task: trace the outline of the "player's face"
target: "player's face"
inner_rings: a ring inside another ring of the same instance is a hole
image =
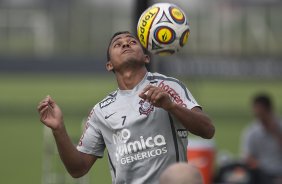
[[[259,104],[254,104],[253,107],[253,112],[256,118],[258,118],[263,123],[267,122],[267,120],[269,117],[270,113],[263,105]]]
[[[143,66],[150,61],[148,56],[144,54],[141,44],[139,43],[137,39],[130,34],[124,33],[126,34],[120,34],[113,38],[109,48],[110,60],[107,64],[107,68],[109,71],[113,70],[117,71],[123,67],[134,66],[134,67],[139,66]]]

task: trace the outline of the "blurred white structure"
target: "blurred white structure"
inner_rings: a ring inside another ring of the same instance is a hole
[[[60,159],[59,153],[58,153],[54,138],[51,130],[45,126],[44,125],[43,140],[43,146],[42,167],[42,184],[88,184],[90,183],[90,179],[88,174],[78,179],[75,179],[70,176],[67,172],[63,165],[62,161]]]
[[[73,54],[78,55],[99,55],[104,52],[110,38],[114,32],[122,30],[129,30],[133,31],[132,24],[134,13],[135,1],[129,0],[114,1],[108,0],[83,0],[79,1],[71,0],[64,0],[60,1],[50,0],[5,0],[0,2],[0,35],[1,39],[0,48],[0,54],[4,54],[59,55]],[[177,4],[186,12],[189,18],[191,27],[191,34],[188,46],[186,46],[180,54],[184,55],[209,55],[248,56],[252,55],[273,56],[282,56],[282,43],[282,26],[280,18],[282,15],[282,2],[278,0],[191,0],[184,1],[179,0],[167,0],[169,2]],[[150,3],[161,2],[161,0],[155,0]]]
[[[0,5],[0,71],[8,72],[13,71],[43,71],[53,72],[55,68],[59,72],[64,71],[79,72],[103,72],[106,59],[106,52],[109,41],[114,32],[125,30],[135,32],[136,11],[135,9],[137,0],[121,0],[117,1],[107,0],[12,0],[1,0]],[[178,53],[170,57],[160,58],[154,55],[153,70],[168,74],[187,76],[239,78],[245,77],[282,78],[282,26],[281,22],[282,12],[282,0],[166,0],[170,2],[179,5],[186,13],[190,22],[191,32],[187,45]],[[151,0],[151,4],[163,1],[161,0]],[[167,60],[175,62],[162,62]],[[83,65],[80,61],[86,61]],[[49,62],[54,66],[48,66]]]

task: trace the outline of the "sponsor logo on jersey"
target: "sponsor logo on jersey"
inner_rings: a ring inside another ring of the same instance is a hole
[[[131,131],[127,129],[123,129],[112,135],[114,136],[113,137],[113,142],[116,146],[116,151],[115,155],[116,155],[117,162],[119,162],[123,165],[131,163],[136,161],[158,156],[167,153],[166,141],[164,136],[160,134],[153,136],[146,137],[142,136],[140,136],[138,140],[130,140],[131,136]]]
[[[117,97],[110,97],[108,98],[103,101],[99,103],[99,105],[101,109],[109,105],[114,102],[115,102],[116,98]]]
[[[171,96],[175,103],[176,103],[183,106],[183,107],[187,107],[187,106],[181,98],[179,94],[171,87],[169,85],[164,83],[164,81],[161,81],[158,86],[159,87],[164,90]]]
[[[178,128],[177,133],[180,138],[187,138],[188,136],[188,131],[185,129],[179,129]]]
[[[116,113],[115,111],[114,113],[112,113],[108,115],[105,116],[105,119],[107,119]]]
[[[142,99],[141,101],[140,99],[139,105],[140,103],[139,111],[141,116],[143,114],[148,116],[154,109],[154,106],[150,103]]]

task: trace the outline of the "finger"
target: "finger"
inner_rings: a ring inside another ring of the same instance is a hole
[[[142,93],[146,94],[148,90],[149,90],[154,86],[150,85],[148,85],[143,89]]]
[[[41,116],[46,112],[47,112],[48,108],[48,106],[46,106],[39,111],[39,112]]]
[[[156,98],[159,93],[160,95],[160,91],[155,91],[151,96],[151,101],[154,105],[157,101],[157,99]]]
[[[147,96],[146,94],[146,98],[150,103],[151,99],[152,94],[157,93],[158,93],[158,92],[157,88],[150,88],[148,91]]]
[[[162,99],[165,95],[164,93],[158,93],[155,98],[154,101],[156,102]]]
[[[150,88],[152,86],[149,85],[145,87],[139,95],[139,97],[145,100],[146,100],[147,96],[147,92]]]
[[[46,95],[48,96],[45,98],[47,98],[49,103],[56,103],[54,101],[50,95]]]
[[[42,105],[44,105],[45,102],[40,102],[37,107],[38,110]]]
[[[160,93],[160,94],[156,96],[156,101],[163,100],[165,100],[173,102],[170,95],[165,92],[164,92]]]
[[[145,92],[149,90],[152,86],[153,85],[147,85],[143,90],[143,92]]]
[[[42,104],[43,103],[47,102],[47,99],[45,98],[39,102],[38,105],[38,106]]]
[[[141,98],[145,100],[146,100],[146,95],[144,93],[140,93],[139,96]]]
[[[47,106],[41,110],[40,113],[40,119],[41,121],[46,119],[48,114],[48,106]]]
[[[45,102],[49,102],[50,96],[48,95],[42,100]]]
[[[44,102],[40,104],[37,108],[38,111],[42,111],[40,110],[46,106],[48,106],[48,102]]]
[[[48,95],[41,101],[40,101],[39,105],[43,103],[51,101],[50,100],[50,96]]]
[[[54,100],[53,100],[51,96],[47,95],[49,96],[47,96],[49,100],[49,105],[53,108],[54,108],[56,104]]]
[[[52,110],[49,105],[45,107],[40,111],[40,115],[43,116],[47,117],[48,114],[53,112],[51,112]]]
[[[37,108],[38,108],[43,105],[47,105],[48,103],[48,101],[44,99],[45,100],[43,100],[38,104]]]

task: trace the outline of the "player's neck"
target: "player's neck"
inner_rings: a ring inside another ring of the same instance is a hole
[[[130,90],[134,88],[137,84],[141,82],[142,78],[143,79],[147,72],[147,69],[144,67],[137,70],[130,70],[124,71],[121,73],[117,72],[116,75],[116,77],[119,89],[124,90]]]

